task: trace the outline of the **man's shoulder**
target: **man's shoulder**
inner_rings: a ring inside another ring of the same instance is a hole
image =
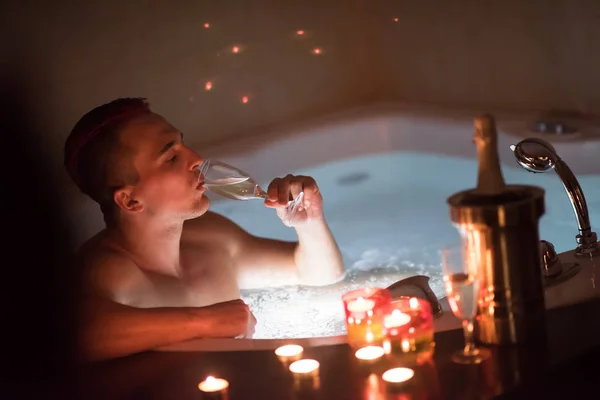
[[[231,254],[235,254],[239,249],[252,240],[253,236],[227,217],[213,212],[207,212],[201,216],[185,221],[182,237],[182,243],[191,245],[195,247],[200,246],[205,246],[209,248],[213,248],[218,247],[227,249]]]
[[[141,273],[141,272],[132,259],[108,245],[103,240],[93,239],[83,245],[79,250],[77,254],[77,262],[83,277],[84,291],[92,291],[102,295],[112,295],[123,285],[130,281]]]

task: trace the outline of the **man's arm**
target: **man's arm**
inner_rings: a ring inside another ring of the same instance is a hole
[[[294,257],[300,276],[300,280],[303,284],[320,286],[334,283],[340,281],[344,275],[344,270],[341,252],[324,218],[295,228],[299,239],[298,245],[295,247]]]
[[[203,307],[166,307],[136,308],[136,289],[140,280],[140,272],[130,260],[116,253],[103,248],[103,251],[85,252],[80,253],[78,261],[84,272],[83,281],[83,294],[79,312],[79,348],[82,361],[98,360],[124,356],[187,340],[198,338],[247,336],[253,333],[256,320],[245,303],[239,299]]]
[[[226,217],[212,213],[208,213],[192,223],[198,228],[197,232],[210,232],[212,238],[226,238],[230,242],[230,247],[240,289],[249,289],[299,284],[314,285],[326,285],[334,283],[340,280],[344,275],[342,256],[330,230],[324,219],[315,220],[297,227],[298,242],[290,242],[257,237],[250,234]]]
[[[108,299],[93,295],[87,295],[80,304],[79,353],[82,361],[94,361],[124,356],[196,338],[221,337],[233,337],[249,334],[248,330],[252,330],[256,321],[244,301],[236,300],[199,308],[188,307],[174,308],[163,307],[141,309],[120,304]]]

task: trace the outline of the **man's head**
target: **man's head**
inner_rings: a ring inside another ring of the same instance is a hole
[[[110,225],[117,221],[119,213],[134,215],[144,214],[151,217],[172,218],[190,218],[205,212],[208,207],[208,200],[197,187],[198,167],[202,159],[183,144],[181,133],[160,116],[152,112],[146,100],[141,98],[121,98],[95,108],[84,115],[73,128],[65,144],[65,166],[69,174],[81,191],[100,204],[106,222]]]

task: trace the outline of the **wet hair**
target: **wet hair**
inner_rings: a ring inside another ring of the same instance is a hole
[[[120,98],[99,106],[86,113],[76,124],[70,133],[65,143],[64,154],[64,164],[68,173],[81,192],[87,195],[99,204],[107,225],[113,224],[116,209],[116,205],[113,198],[114,191],[126,185],[136,184],[139,178],[133,163],[133,150],[122,143],[120,139],[120,132],[129,122],[138,117],[152,113],[148,103],[145,98]]]

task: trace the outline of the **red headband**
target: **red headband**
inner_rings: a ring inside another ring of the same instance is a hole
[[[78,186],[80,185],[78,172],[79,160],[79,154],[83,148],[101,133],[105,133],[111,130],[110,128],[114,129],[122,124],[131,120],[139,116],[147,114],[151,112],[146,104],[139,103],[129,105],[120,112],[105,119],[101,123],[90,126],[87,124],[77,124],[67,139],[65,146],[65,166],[69,175]]]

